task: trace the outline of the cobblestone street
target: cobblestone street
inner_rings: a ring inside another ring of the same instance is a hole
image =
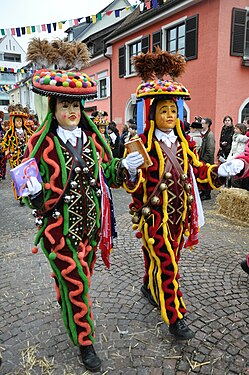
[[[167,326],[162,322],[159,310],[152,307],[140,292],[143,273],[143,262],[140,242],[131,228],[131,219],[127,207],[131,197],[121,189],[113,192],[116,210],[118,233],[111,259],[111,269],[107,270],[99,258],[96,265],[91,287],[91,296],[96,324],[96,349],[103,362],[102,374],[115,375],[178,375],[193,374],[222,375],[249,374],[249,331],[248,276],[240,269],[240,263],[249,250],[249,227],[230,220],[218,214],[215,202],[216,192],[212,192],[212,200],[203,202],[206,223],[200,234],[200,243],[192,252],[184,250],[180,261],[181,287],[188,312],[186,321],[196,333],[196,337],[188,342],[178,342],[169,334]],[[88,374],[80,361],[79,351],[70,341],[65,330],[57,303],[49,266],[41,250],[35,256],[31,252],[36,231],[31,211],[26,206],[22,207],[13,198],[9,173],[7,180],[0,182],[1,267],[0,278],[0,348],[2,355],[2,363],[0,374],[19,375],[33,374],[74,375]]]

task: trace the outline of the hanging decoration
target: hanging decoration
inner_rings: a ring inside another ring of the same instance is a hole
[[[136,9],[138,4],[126,7],[114,10],[110,10],[105,12],[98,13],[98,14],[85,17],[81,17],[74,19],[55,22],[38,25],[25,26],[13,28],[0,28],[0,36],[10,35],[18,37],[29,34],[36,33],[44,32],[51,33],[54,31],[62,29],[64,24],[67,22],[69,23],[69,26],[78,26],[82,20],[87,23],[95,23],[101,20],[104,15],[109,16],[114,13],[115,18],[120,17],[120,12],[132,10]]]

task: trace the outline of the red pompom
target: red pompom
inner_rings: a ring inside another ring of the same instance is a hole
[[[142,238],[142,236],[141,232],[137,232],[136,235],[137,238]]]
[[[38,253],[38,249],[39,248],[35,247],[33,248],[32,249],[32,253],[34,254]]]
[[[74,81],[72,81],[69,83],[69,87],[74,88],[76,87],[76,85]]]

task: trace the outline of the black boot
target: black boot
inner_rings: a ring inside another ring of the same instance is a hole
[[[188,327],[184,319],[177,319],[175,323],[169,326],[169,332],[174,335],[177,339],[182,340],[187,340],[192,339],[195,335],[193,331]]]
[[[246,272],[248,275],[249,273],[249,269],[246,258],[245,261],[244,259],[241,263],[241,267],[245,273]]]
[[[97,355],[92,344],[88,346],[80,346],[81,357],[84,365],[85,365],[86,369],[90,371],[100,371],[101,367],[101,361],[99,357]]]
[[[147,285],[142,285],[141,290],[141,291],[143,294],[149,301],[154,307],[158,307],[158,305],[154,299],[151,293],[147,287],[145,286]]]

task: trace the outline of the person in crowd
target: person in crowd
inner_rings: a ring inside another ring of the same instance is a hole
[[[202,130],[201,132],[202,138],[202,142],[198,152],[199,156],[199,159],[205,163],[214,164],[215,144],[215,140],[213,132],[211,130],[212,120],[209,118],[203,118],[201,122],[202,126]],[[210,200],[211,198],[211,193],[210,189],[203,189],[200,194],[201,200]]]
[[[70,338],[75,345],[79,346],[82,360],[86,368],[91,371],[100,371],[101,361],[93,346],[95,333],[89,290],[98,248],[100,249],[102,258],[106,266],[111,267],[109,259],[114,231],[113,207],[109,187],[119,188],[125,180],[132,185],[131,176],[136,175],[136,170],[143,162],[143,157],[137,152],[130,153],[125,159],[114,159],[110,149],[95,123],[86,114],[83,107],[83,100],[96,97],[97,91],[96,82],[81,70],[74,71],[73,67],[75,63],[73,51],[77,48],[77,66],[85,64],[89,56],[86,45],[81,42],[69,43],[61,41],[58,50],[58,57],[61,62],[62,51],[69,51],[72,61],[67,60],[67,71],[60,65],[59,70],[46,69],[46,81],[42,79],[44,69],[37,70],[32,79],[33,91],[45,96],[49,97],[49,111],[43,123],[29,141],[24,161],[35,158],[42,178],[42,184],[34,177],[27,182],[28,195],[25,199],[27,204],[33,211],[38,229],[35,245],[39,244],[51,265],[57,293],[57,299],[62,309],[63,320]],[[33,62],[44,57],[44,46],[53,50],[54,64],[56,60],[57,52],[54,48],[54,44],[39,40],[40,50],[39,52],[35,38],[29,43],[27,56],[29,61]],[[61,85],[61,74],[67,77],[68,86]],[[58,85],[50,85],[51,80],[57,80]],[[38,249],[34,247],[33,252],[37,253]],[[82,81],[88,84],[82,85]]]
[[[110,144],[110,139],[108,133],[108,128],[109,122],[107,118],[107,116],[103,116],[103,113],[108,113],[104,111],[96,111],[92,113],[92,120],[98,128],[100,132],[108,144]]]
[[[237,156],[244,152],[246,144],[249,138],[246,136],[247,128],[245,124],[241,123],[238,123],[235,125],[233,138],[230,152],[227,158],[227,161],[234,159]]]
[[[197,177],[199,187],[206,190],[218,188],[223,184],[224,178],[218,178],[218,166],[206,164],[198,159],[198,155],[195,149],[195,144],[184,131],[184,124],[178,119],[178,98],[189,99],[189,91],[181,84],[175,80],[184,70],[186,62],[182,55],[163,52],[158,47],[154,53],[140,54],[134,58],[134,66],[142,81],[136,90],[138,99],[151,100],[149,115],[144,132],[140,136],[153,164],[145,169],[141,170],[138,183],[132,191],[126,186],[127,191],[132,193],[132,202],[130,206],[130,212],[132,216],[133,229],[137,231],[136,238],[142,238],[145,272],[141,289],[142,293],[153,305],[159,307],[163,320],[169,327],[169,331],[175,338],[185,340],[193,338],[195,334],[188,325],[185,318],[186,309],[179,283],[180,278],[178,265],[182,247],[192,247],[198,243],[198,235],[199,229],[203,224],[203,214],[196,181]],[[173,76],[174,80],[164,79],[169,75]]]
[[[195,142],[196,144],[196,149],[198,152],[200,148],[202,143],[202,136],[201,132],[202,128],[202,123],[200,122],[195,121],[191,123],[190,127],[190,131],[188,134],[190,138],[190,140]]]
[[[114,158],[122,158],[124,153],[124,145],[121,141],[120,139],[118,130],[114,125],[110,124],[108,126],[108,133],[110,141],[110,145],[112,152]]]
[[[6,165],[7,159],[5,155],[5,153],[2,149],[1,143],[3,139],[5,132],[5,131],[2,125],[4,122],[4,112],[2,111],[0,111],[0,181],[5,179],[6,177]]]
[[[123,145],[125,142],[126,137],[127,139],[128,133],[128,125],[126,124],[124,124],[122,128],[122,131],[120,136],[120,140]]]
[[[243,124],[246,125],[247,130],[246,134],[249,138],[249,117],[245,117],[243,121]]]
[[[1,124],[2,127],[5,133],[9,130],[10,126],[10,121],[8,120],[4,120]]]
[[[197,122],[201,123],[202,119],[203,118],[199,115],[197,115],[194,117],[194,121]]]
[[[184,116],[184,128],[185,134],[188,134],[190,131],[190,124],[187,120],[187,116]]]
[[[129,123],[128,128],[128,133],[124,140],[125,142],[125,143],[129,141],[137,135],[137,127],[136,123],[127,122]],[[131,121],[130,119],[129,121]]]
[[[5,133],[1,142],[2,150],[5,154],[10,163],[10,167],[13,168],[19,165],[22,161],[25,148],[30,137],[33,133],[32,129],[28,126],[26,121],[28,117],[28,109],[23,107],[19,104],[14,106],[10,105],[8,109],[10,116],[9,123],[10,121],[10,127]],[[15,199],[19,201],[20,205],[23,205],[22,197],[18,196],[15,189],[14,184],[12,184],[13,191]]]
[[[227,115],[226,115],[223,120],[223,125],[220,136],[219,145],[218,157],[220,162],[224,162],[224,160],[226,160],[231,149],[232,141],[232,139],[234,132],[233,120],[231,116]]]

